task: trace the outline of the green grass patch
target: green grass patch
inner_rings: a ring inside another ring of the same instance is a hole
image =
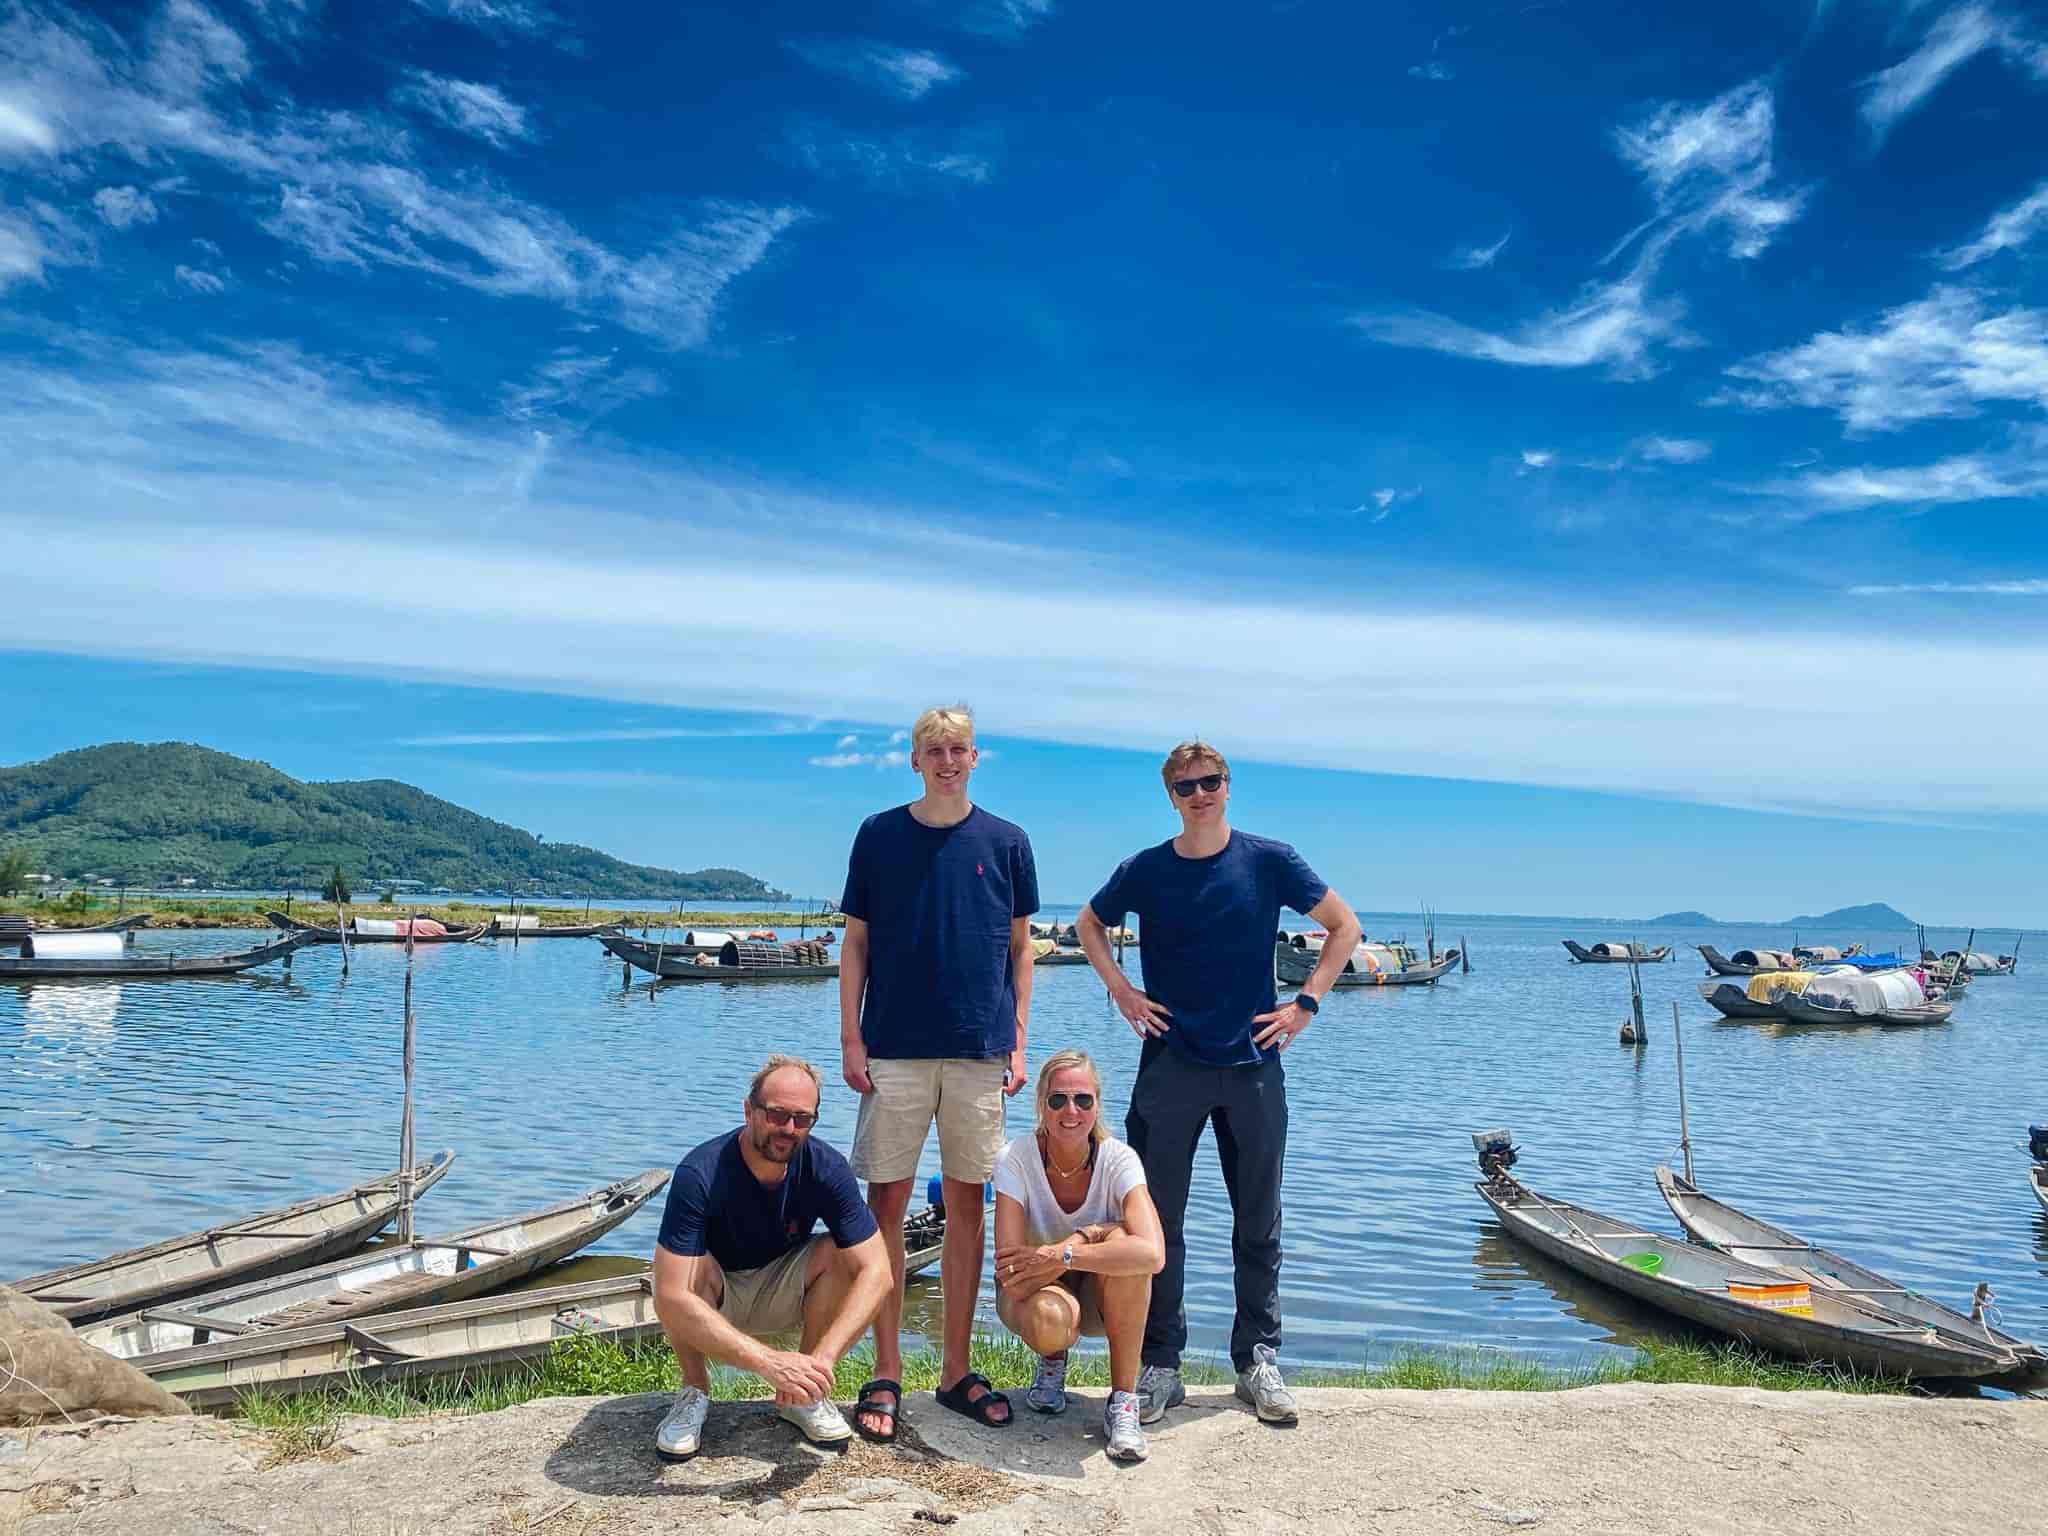
[[[1914,1390],[1907,1379],[1780,1362],[1731,1345],[1653,1339],[1628,1356],[1610,1356],[1563,1368],[1488,1349],[1399,1351],[1380,1364],[1353,1370],[1303,1368],[1289,1373],[1295,1385],[1377,1390],[1556,1391],[1620,1383],[1684,1383],[1784,1391],[1824,1390],[1857,1394],[1900,1394]],[[565,1339],[541,1360],[486,1374],[444,1376],[284,1397],[255,1390],[238,1400],[234,1413],[253,1425],[283,1432],[299,1456],[325,1444],[334,1424],[345,1415],[392,1417],[489,1412],[547,1396],[608,1396],[675,1390],[676,1364],[665,1340],[623,1345],[611,1339]],[[1000,1389],[1028,1386],[1036,1357],[1020,1342],[1007,1334],[977,1337],[970,1363]],[[770,1395],[764,1383],[752,1375],[720,1367],[712,1372],[712,1397],[722,1401],[757,1399]],[[849,1402],[874,1369],[871,1349],[865,1345],[838,1363],[834,1397]],[[929,1391],[937,1386],[940,1362],[936,1352],[922,1351],[906,1357],[901,1377],[907,1392]],[[1105,1390],[1109,1384],[1107,1355],[1077,1352],[1068,1371],[1071,1386]],[[1186,1361],[1182,1375],[1193,1386],[1230,1382],[1227,1363]]]

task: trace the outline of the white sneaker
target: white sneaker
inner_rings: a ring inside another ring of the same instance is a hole
[[[708,1395],[698,1388],[686,1386],[677,1393],[674,1404],[659,1425],[656,1438],[657,1454],[665,1459],[678,1460],[690,1457],[698,1451],[709,1405]]]
[[[1137,1393],[1113,1390],[1105,1406],[1104,1423],[1107,1457],[1113,1461],[1128,1462],[1144,1461],[1148,1453],[1147,1441],[1140,1427],[1140,1405]]]
[[[777,1412],[779,1417],[797,1426],[809,1442],[820,1444],[838,1443],[850,1439],[853,1431],[834,1403],[826,1398],[813,1403],[779,1406]]]
[[[1257,1417],[1264,1422],[1280,1424],[1295,1424],[1298,1417],[1297,1405],[1278,1368],[1276,1352],[1270,1346],[1256,1345],[1253,1352],[1253,1364],[1237,1376],[1236,1396],[1254,1407]]]

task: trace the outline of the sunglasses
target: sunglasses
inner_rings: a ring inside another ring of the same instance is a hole
[[[1047,1095],[1047,1107],[1054,1111],[1065,1111],[1071,1096],[1075,1109],[1084,1112],[1093,1110],[1096,1100],[1093,1093],[1081,1092],[1070,1095],[1065,1092],[1054,1092]]]
[[[1170,786],[1173,792],[1182,799],[1190,798],[1199,790],[1208,793],[1216,793],[1228,778],[1228,774],[1211,774],[1197,778],[1176,779],[1172,781]]]
[[[779,1127],[789,1126],[799,1131],[807,1131],[818,1121],[817,1113],[795,1110],[762,1104],[758,1101],[750,1101],[767,1119],[772,1126]]]

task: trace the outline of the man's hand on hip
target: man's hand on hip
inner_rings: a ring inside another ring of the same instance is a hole
[[[1141,1037],[1165,1034],[1170,1028],[1170,1011],[1164,1004],[1150,998],[1127,982],[1111,994],[1119,1012]]]
[[[1014,1097],[1026,1083],[1026,1053],[1024,1045],[1020,1044],[1008,1055],[1005,1076],[1004,1093],[1006,1097]]]
[[[1315,1017],[1291,1001],[1271,1012],[1256,1015],[1252,1023],[1266,1027],[1255,1031],[1254,1042],[1262,1050],[1273,1046],[1284,1052]]]

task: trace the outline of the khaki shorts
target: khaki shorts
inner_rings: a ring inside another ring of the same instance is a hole
[[[746,1271],[732,1271],[723,1273],[723,1291],[719,1308],[720,1314],[743,1334],[757,1338],[802,1328],[806,1270],[815,1245],[832,1241],[830,1234],[818,1235],[765,1266]]]
[[[990,1179],[1004,1144],[1004,1077],[1008,1057],[983,1059],[869,1059],[868,1074],[875,1091],[861,1096],[851,1159],[853,1173],[868,1181],[890,1183],[914,1178],[928,1131],[935,1119],[939,1132],[942,1174],[949,1178],[982,1184]]]
[[[1079,1301],[1081,1309],[1080,1334],[1085,1337],[1107,1337],[1106,1325],[1100,1309],[1100,1276],[1070,1271],[1054,1283],[1073,1293]],[[1018,1331],[1014,1320],[1012,1303],[998,1285],[996,1308],[999,1320],[1014,1333]]]

